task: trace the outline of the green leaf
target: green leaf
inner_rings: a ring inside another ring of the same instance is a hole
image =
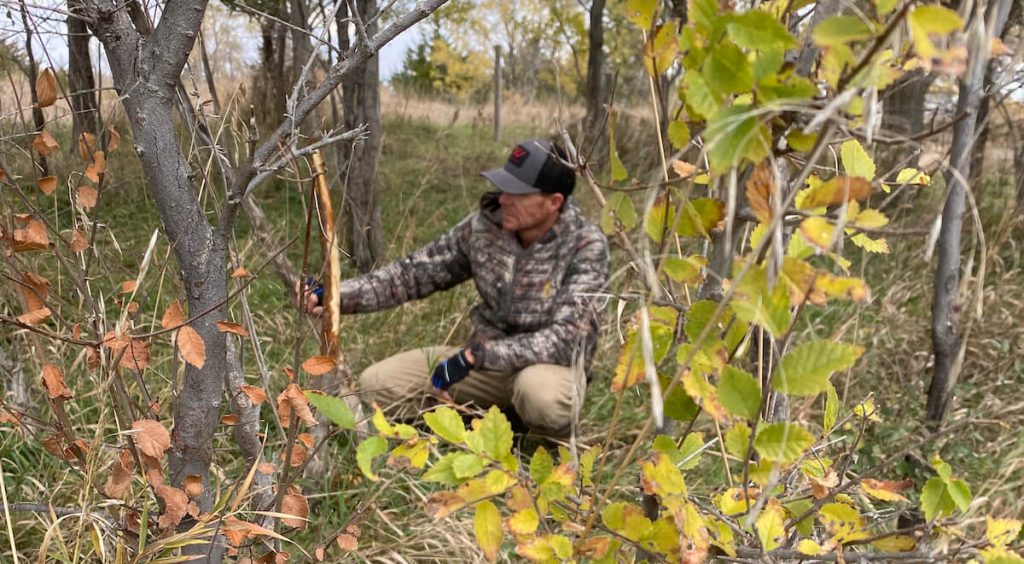
[[[499,549],[502,541],[503,533],[501,518],[499,511],[493,503],[485,500],[479,503],[475,509],[474,528],[477,542],[488,561],[492,562],[496,561]]]
[[[699,255],[695,255],[685,258],[676,256],[668,257],[662,262],[661,268],[669,278],[676,282],[693,285],[698,284],[703,280],[702,269],[707,266],[707,259]]]
[[[663,194],[658,196],[646,217],[644,224],[645,230],[648,236],[656,243],[661,242],[666,229],[674,223],[674,218],[675,212],[666,194]]]
[[[760,411],[761,389],[754,377],[746,372],[731,366],[726,366],[720,377],[718,385],[718,398],[723,407],[732,414],[752,421],[757,420]]]
[[[775,337],[779,338],[787,332],[792,321],[792,316],[789,309],[789,300],[788,291],[785,284],[776,284],[775,288],[769,292],[766,271],[760,266],[749,271],[737,284],[737,288],[733,299],[728,303],[738,318],[748,323],[760,325]]]
[[[683,122],[679,120],[674,120],[669,124],[668,131],[668,139],[672,146],[677,149],[683,149],[690,143],[691,137],[690,131],[687,125]]]
[[[637,213],[633,202],[629,197],[627,193],[621,192],[614,192],[608,198],[601,215],[601,227],[603,232],[608,235],[615,233],[616,229],[615,220],[618,219],[624,229],[628,231],[634,228],[637,222]]]
[[[684,76],[682,90],[690,113],[706,119],[711,119],[720,111],[721,103],[720,97],[712,91],[704,77],[698,72],[689,72]]]
[[[670,456],[661,452],[657,452],[652,459],[641,462],[641,467],[644,488],[647,493],[652,493],[663,497],[675,495],[686,495],[687,490],[684,479],[681,473],[671,460]]]
[[[536,450],[530,462],[530,475],[535,483],[540,484],[547,480],[551,473],[554,466],[554,460],[543,446],[539,446]]]
[[[937,518],[951,514],[956,508],[956,503],[948,493],[946,482],[940,477],[932,476],[925,484],[922,490],[920,498],[921,509],[924,513],[926,521],[931,522]]]
[[[819,47],[828,47],[838,45],[844,45],[852,42],[869,38],[873,36],[873,31],[870,26],[859,17],[844,15],[830,17],[822,21],[812,32],[812,38]]]
[[[719,24],[722,18],[719,14],[719,4],[717,0],[687,0],[687,14],[693,23],[697,30],[710,39],[713,31]]]
[[[684,327],[684,331],[690,343],[696,342],[700,334],[704,329],[717,309],[719,303],[709,300],[701,300],[693,303],[686,313],[686,319]],[[711,331],[711,337],[717,336],[715,331]]]
[[[958,508],[963,512],[967,510],[973,498],[968,485],[965,481],[958,479],[953,479],[947,483],[947,492]]]
[[[683,212],[678,222],[677,233],[684,237],[694,237],[701,236],[706,238],[710,237],[709,233],[724,217],[725,203],[711,198],[697,198],[686,202],[683,207]]]
[[[658,3],[657,0],[627,0],[626,7],[626,11],[627,19],[644,31],[650,30]]]
[[[863,353],[863,347],[824,340],[816,340],[803,343],[784,356],[779,365],[777,374],[773,382],[773,388],[778,391],[793,395],[814,395],[827,390],[830,376],[835,372],[851,367]]]
[[[659,26],[651,37],[650,36],[644,46],[644,56],[643,60],[645,69],[649,75],[656,78],[662,75],[674,62],[678,53],[679,45],[675,22]]]
[[[753,63],[753,73],[755,82],[759,82],[773,75],[779,71],[784,63],[785,59],[785,49],[768,49],[760,52]]]
[[[484,467],[483,460],[477,455],[470,453],[462,453],[453,459],[452,464],[452,471],[456,478],[463,480],[475,477],[483,471]]]
[[[433,466],[424,473],[422,480],[429,482],[438,482],[448,486],[455,486],[461,483],[461,480],[456,476],[453,468],[455,460],[466,453],[455,452],[447,454],[436,462]]]
[[[580,458],[580,477],[584,486],[589,486],[593,485],[592,478],[593,469],[596,458],[600,451],[600,446],[596,446],[584,451]]]
[[[473,452],[486,454],[494,460],[502,460],[510,453],[513,443],[513,433],[509,421],[497,406],[491,406],[483,419],[474,420],[474,430],[466,434],[466,443]]]
[[[803,514],[812,507],[813,503],[810,499],[800,499],[784,504],[784,506],[794,518]],[[802,535],[809,536],[813,534],[813,514],[810,514],[795,525],[797,532]]]
[[[448,407],[441,406],[432,411],[425,413],[423,418],[426,423],[433,432],[440,437],[452,443],[459,444],[465,442],[465,428],[461,417],[455,410]]]
[[[612,110],[609,122],[609,156],[611,180],[614,182],[622,181],[628,178],[628,173],[620,159],[615,141],[615,127],[617,119],[617,112]]]
[[[807,79],[799,76],[791,75],[786,80],[781,79],[776,75],[772,75],[759,82],[757,89],[762,100],[766,103],[781,100],[793,101],[810,99],[817,94],[818,88]]]
[[[329,420],[342,429],[350,429],[354,427],[355,423],[355,417],[351,410],[342,398],[306,391],[305,394],[310,403],[321,413],[326,416]]]
[[[704,136],[709,152],[709,157],[712,174],[721,175],[744,160],[757,163],[767,155],[770,144],[769,130],[759,122],[758,116],[749,106],[737,105],[722,110],[709,120]]]
[[[705,62],[702,72],[710,89],[720,95],[748,92],[752,89],[754,79],[752,67],[745,54],[737,47],[730,43],[723,43],[713,50]]]
[[[817,140],[817,134],[813,133],[806,134],[799,130],[795,130],[788,133],[786,139],[789,146],[796,151],[805,152],[810,152],[813,148]]]
[[[749,445],[751,430],[749,426],[744,422],[740,421],[733,425],[726,433],[724,439],[726,451],[730,454],[742,460],[746,458]]]
[[[783,50],[796,46],[797,42],[782,23],[774,15],[762,10],[751,10],[744,13],[734,15],[727,26],[728,33],[736,44],[746,49],[763,51],[770,50]]]
[[[573,546],[571,540],[567,537],[563,535],[559,535],[555,534],[548,537],[548,543],[557,558],[562,561],[567,561],[572,556],[573,550]]]
[[[697,467],[701,458],[696,453],[704,446],[703,433],[690,432],[687,436],[678,450],[680,460],[675,462],[680,471],[685,471]]]
[[[837,420],[840,407],[840,401],[835,388],[830,382],[826,389],[826,398],[824,412],[824,420],[823,422],[824,434],[829,434],[834,427]]]
[[[814,441],[813,435],[799,424],[784,422],[765,425],[760,428],[754,442],[755,449],[766,460],[784,463],[790,463],[798,459],[806,449],[813,445]]]
[[[373,436],[375,437],[369,437],[359,444],[357,448],[357,464],[365,476],[372,481],[376,481],[380,478],[373,472],[372,463],[375,458],[386,453],[388,449],[388,444],[385,438]]]
[[[856,139],[852,139],[845,142],[841,145],[840,153],[843,166],[848,176],[855,176],[862,177],[868,180],[873,180],[875,176],[876,167],[874,162]]]
[[[664,415],[678,421],[689,421],[697,414],[699,407],[681,386],[676,386],[664,399]]]
[[[878,17],[882,18],[890,13],[895,9],[898,4],[898,0],[875,0],[876,10]]]

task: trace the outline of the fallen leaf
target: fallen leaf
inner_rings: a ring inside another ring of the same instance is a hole
[[[240,324],[227,321],[216,321],[216,325],[219,331],[227,333],[232,333],[244,337],[249,335],[248,331]]]
[[[282,513],[293,516],[294,517],[282,517],[283,524],[299,529],[303,529],[306,527],[309,508],[308,502],[295,485],[289,487],[282,500]]]
[[[206,357],[205,346],[203,339],[191,326],[183,326],[179,328],[176,340],[182,355],[186,362],[198,368],[202,368],[205,364]]]
[[[336,363],[334,359],[327,356],[312,356],[302,363],[301,368],[312,376],[321,376],[336,368]]]
[[[36,83],[36,95],[39,108],[46,108],[53,105],[57,99],[57,82],[55,74],[52,68],[46,68],[37,76]]]
[[[40,178],[37,182],[37,186],[43,194],[48,196],[52,194],[56,189],[58,181],[56,177],[51,175]]]
[[[252,405],[259,405],[267,399],[267,394],[262,388],[246,384],[242,384],[240,387],[242,393],[244,393],[249,399]]]
[[[14,252],[21,252],[47,249],[49,245],[49,240],[45,225],[42,222],[35,219],[29,219],[23,228],[15,229],[13,233],[13,248]]]
[[[96,206],[98,199],[98,191],[96,188],[89,186],[79,186],[77,190],[77,201],[80,206],[85,209],[90,209]]]
[[[31,311],[22,315],[18,316],[17,320],[27,325],[36,325],[43,322],[51,316],[51,311],[46,307]]]
[[[79,135],[77,140],[77,144],[80,156],[84,163],[89,163],[93,153],[95,149],[95,134],[84,132]]]
[[[170,447],[170,435],[166,428],[158,421],[147,419],[141,419],[132,423],[132,430],[136,432],[132,433],[132,438],[140,452],[148,456],[158,459],[162,458],[166,449]]]
[[[335,538],[338,545],[342,550],[352,552],[358,550],[358,539],[354,536],[350,534],[342,534]]]
[[[67,386],[66,386],[62,372],[59,367],[48,363],[43,364],[42,376],[44,385],[50,399],[59,399],[57,398],[70,399],[75,396]]]
[[[119,364],[122,367],[127,368],[132,370],[143,371],[148,367],[150,360],[150,346],[147,340],[136,338],[129,340],[130,346],[121,357]]]
[[[42,156],[47,156],[56,151],[60,148],[58,142],[51,136],[49,132],[44,129],[44,130],[35,136],[32,146],[35,151]]]
[[[297,383],[291,383],[277,398],[277,404],[279,417],[284,428],[290,427],[291,412],[294,410],[296,416],[308,425],[312,426],[317,423],[308,404],[308,400]]]
[[[88,240],[83,232],[78,229],[73,229],[70,246],[72,252],[81,252],[88,248]]]
[[[203,490],[202,480],[200,476],[196,475],[187,475],[183,484],[183,489],[186,495],[190,498],[198,496],[202,494]]]
[[[176,300],[169,305],[162,318],[161,323],[162,328],[166,330],[173,329],[182,326],[185,322],[185,318],[179,302]]]
[[[104,492],[109,498],[120,499],[128,490],[132,480],[134,464],[131,454],[127,449],[122,449],[119,454],[117,461],[112,465],[112,472],[104,487]]]

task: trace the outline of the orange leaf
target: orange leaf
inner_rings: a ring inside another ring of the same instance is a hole
[[[106,165],[105,156],[102,151],[98,151],[93,154],[91,163],[87,167],[85,174],[92,182],[99,183],[101,175],[104,175],[106,170]]]
[[[159,527],[166,529],[175,527],[188,512],[189,504],[187,495],[180,489],[161,483],[154,486],[154,493],[164,501],[164,511],[160,516],[158,520]]]
[[[20,252],[46,249],[49,245],[49,238],[44,224],[40,221],[33,219],[29,219],[25,224],[24,228],[15,229],[13,233],[13,248],[14,252]]]
[[[293,369],[289,367],[284,367],[283,370],[289,381],[292,382],[295,380],[295,373]]]
[[[201,495],[203,491],[202,478],[197,475],[187,475],[183,484],[183,488],[186,495],[191,498]]]
[[[336,363],[334,359],[327,356],[313,356],[302,363],[301,368],[312,376],[321,376],[336,368]]]
[[[248,271],[244,267],[238,266],[240,267],[235,268],[231,275],[234,278],[241,278],[246,277],[250,275]]]
[[[289,487],[285,495],[282,500],[282,513],[295,517],[283,517],[282,520],[286,525],[299,529],[303,529],[306,527],[309,508],[308,502],[295,485]]]
[[[158,421],[147,419],[142,419],[132,423],[132,430],[135,431],[132,435],[132,439],[142,454],[158,459],[162,457],[166,449],[170,447],[170,435],[166,428]]]
[[[107,152],[112,152],[116,150],[119,146],[120,142],[120,135],[112,126],[108,125],[106,129],[107,135],[107,146],[106,148]]]
[[[186,362],[198,368],[202,368],[205,364],[206,357],[205,346],[203,339],[191,326],[183,326],[178,329],[177,343],[182,355]]]
[[[57,82],[56,77],[52,68],[46,68],[37,76],[36,83],[36,95],[39,108],[45,108],[53,105],[57,99]]]
[[[293,443],[290,451],[291,453],[289,461],[289,465],[292,467],[297,467],[303,465],[308,458],[308,452],[305,446],[300,443]],[[287,451],[282,450],[281,455],[282,462],[288,457]]]
[[[48,131],[44,130],[35,136],[32,147],[35,151],[42,156],[47,156],[59,149],[59,143],[52,137]]]
[[[126,294],[134,292],[137,288],[137,280],[129,280],[121,283],[121,294]]]
[[[86,349],[87,357],[87,367],[91,370],[95,370],[99,368],[101,364],[101,358],[99,350],[97,347],[89,347]]]
[[[128,346],[130,343],[130,337],[126,334],[117,335],[114,331],[109,331],[103,336],[102,345],[112,350],[116,351]]]
[[[90,209],[96,206],[98,199],[98,191],[96,188],[89,186],[79,186],[77,190],[78,198],[77,196],[78,204],[85,209]]]
[[[845,199],[862,201],[870,195],[872,187],[869,181],[861,177],[837,176],[825,182],[810,189],[800,203],[799,208],[804,209],[811,209],[819,207],[841,204]]]
[[[70,246],[72,252],[81,252],[88,248],[88,240],[83,232],[75,228],[72,232],[72,236]]]
[[[680,160],[675,160],[672,164],[672,168],[681,179],[688,179],[695,175],[697,169],[695,166],[687,162]]]
[[[315,443],[315,441],[311,434],[307,433],[302,433],[297,435],[296,439],[304,445],[308,449],[312,449]]]
[[[56,177],[51,175],[52,176],[46,176],[41,178],[37,181],[37,185],[42,193],[48,196],[52,194],[56,189],[58,181]]]
[[[104,491],[108,497],[116,499],[122,497],[127,491],[131,483],[134,467],[134,462],[128,449],[122,449],[119,454],[118,459],[112,467],[112,474],[108,479],[104,487]]]
[[[358,549],[358,541],[355,536],[348,534],[343,534],[336,537],[336,541],[339,547],[343,550],[351,552]]]
[[[308,425],[312,426],[317,423],[308,404],[308,400],[298,385],[292,382],[277,398],[278,412],[282,426],[286,428],[290,427],[290,417],[293,409],[297,417]]]
[[[244,337],[249,335],[248,331],[240,324],[227,321],[216,321],[216,325],[219,331],[227,333],[232,333]]]
[[[162,328],[166,330],[173,329],[184,325],[185,321],[184,314],[178,301],[176,300],[169,305],[162,318],[161,323]]]
[[[253,523],[243,521],[233,516],[227,516],[222,523],[222,531],[232,546],[238,546],[250,536],[276,536],[276,533]]]
[[[77,140],[78,148],[81,159],[86,163],[90,163],[95,146],[95,134],[84,132],[79,135]]]
[[[50,399],[59,399],[57,398],[70,399],[74,397],[70,389],[66,386],[62,372],[57,366],[47,363],[43,365],[43,382]]]
[[[819,478],[812,476],[807,477],[811,485],[812,494],[815,499],[822,499],[828,496],[832,488],[836,487],[839,483],[837,474],[834,469],[829,468],[827,472],[823,477]]]
[[[43,322],[50,317],[51,313],[50,309],[46,307],[31,311],[20,316],[18,316],[17,320],[27,325],[36,325]]]
[[[257,471],[264,474],[272,474],[277,471],[275,465],[271,463],[264,462],[257,465]]]
[[[133,370],[142,371],[148,367],[150,360],[150,347],[148,342],[143,339],[132,338],[129,342],[130,346],[120,358],[119,366]]]
[[[241,391],[247,396],[253,405],[258,405],[267,399],[267,393],[261,388],[243,383],[240,387]]]
[[[314,554],[316,562],[322,562],[324,559],[326,554],[326,550],[325,546],[321,545],[315,548]]]
[[[239,416],[235,414],[226,414],[221,417],[221,421],[224,425],[231,426],[237,425],[239,420]]]
[[[19,289],[25,302],[26,308],[26,312],[29,312],[45,308],[45,303],[48,297],[48,291],[51,285],[47,279],[37,275],[27,270],[22,277]]]
[[[746,185],[746,193],[749,204],[756,217],[763,223],[769,222],[773,216],[770,198],[776,191],[772,167],[768,161],[762,161],[755,169]]]
[[[0,423],[11,423],[13,426],[18,427],[21,421],[22,415],[8,410],[3,410],[5,411],[0,411]]]

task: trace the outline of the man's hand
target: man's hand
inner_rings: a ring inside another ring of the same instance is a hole
[[[322,304],[323,290],[322,284],[312,278],[307,278],[306,283],[302,285],[298,280],[295,285],[295,293],[296,299],[306,313],[319,316],[323,313],[324,309]]]
[[[431,380],[433,387],[439,390],[446,390],[452,385],[462,380],[468,376],[473,366],[473,361],[471,353],[467,349],[459,352],[448,359],[438,364],[433,373]]]

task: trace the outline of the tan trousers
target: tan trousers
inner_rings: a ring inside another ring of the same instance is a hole
[[[515,373],[473,370],[468,377],[451,387],[449,391],[454,401],[460,404],[469,404],[485,409],[493,405],[503,408],[513,408],[526,425],[534,432],[559,437],[568,436],[574,417],[574,406],[582,406],[586,380],[581,376],[578,386],[571,368],[548,364],[532,365]],[[419,412],[436,404],[430,379],[434,366],[460,351],[459,347],[436,346],[402,352],[372,365],[363,371],[360,377],[360,388],[364,398],[376,403],[390,415],[403,418],[414,418]]]

